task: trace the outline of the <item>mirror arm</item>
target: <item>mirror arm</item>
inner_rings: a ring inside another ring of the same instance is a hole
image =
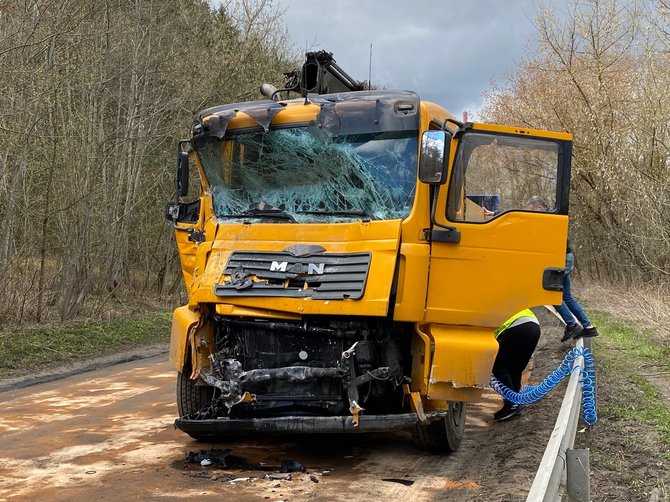
[[[464,123],[452,118],[446,118],[442,124],[441,129],[442,131],[446,131],[449,132],[446,127],[448,123],[451,123],[457,126],[458,130],[462,130],[463,129],[465,125]]]

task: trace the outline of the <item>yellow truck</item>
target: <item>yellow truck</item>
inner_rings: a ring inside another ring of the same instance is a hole
[[[289,75],[290,85],[282,91],[263,85],[267,99],[206,108],[194,118],[190,139],[179,142],[175,200],[166,206],[166,217],[173,223],[189,303],[174,310],[169,357],[177,368],[177,427],[197,440],[243,433],[336,433],[410,429],[419,448],[444,452],[456,450],[463,435],[467,402],[476,402],[487,384],[498,346],[492,332],[512,314],[526,307],[560,303],[568,224],[571,136],[565,133],[460,121],[444,109],[407,91],[365,90],[337,66],[330,52],[309,53],[301,70]],[[187,201],[189,169],[196,167],[200,179],[199,196]],[[549,207],[547,212],[531,212],[525,203],[532,196],[541,196]],[[289,91],[301,92],[297,99],[277,99]]]

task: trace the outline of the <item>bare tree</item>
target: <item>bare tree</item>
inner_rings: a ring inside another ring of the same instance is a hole
[[[562,11],[553,6],[541,6],[537,16],[538,45],[510,78],[504,87],[497,87],[489,94],[485,114],[487,120],[509,121],[528,126],[569,131],[575,135],[572,176],[571,233],[573,243],[578,247],[582,268],[607,279],[666,281],[670,274],[668,201],[670,197],[668,161],[668,86],[670,79],[667,50],[663,49],[668,39],[667,31],[663,31],[662,1],[654,9],[633,0],[572,0]]]
[[[260,81],[280,82],[281,72],[293,66],[295,57],[279,12],[269,0],[242,0],[225,4],[215,11],[203,0],[35,0],[27,3],[16,0],[0,4],[0,171],[0,292],[0,317],[18,320],[64,319],[103,311],[112,302],[131,301],[135,298],[179,293],[181,275],[172,237],[161,217],[163,205],[173,194],[174,143],[187,132],[194,112],[207,106],[255,97]]]

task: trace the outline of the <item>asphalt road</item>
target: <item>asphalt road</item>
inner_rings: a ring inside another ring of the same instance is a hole
[[[325,436],[246,437],[215,445],[197,442],[172,427],[177,414],[175,402],[175,371],[163,355],[69,377],[61,380],[0,393],[0,500],[88,501],[93,500],[347,500],[390,500],[401,497],[411,500],[516,500],[524,497],[506,499],[510,492],[523,493],[524,487],[517,488],[519,478],[527,488],[541,456],[541,447],[535,458],[529,458],[516,447],[518,458],[514,465],[527,465],[526,470],[516,471],[517,482],[505,488],[498,482],[494,488],[505,495],[492,495],[486,484],[500,460],[500,451],[505,452],[504,462],[510,462],[508,443],[518,427],[535,430],[533,419],[525,416],[515,423],[493,424],[491,414],[500,404],[499,397],[487,392],[485,402],[469,407],[465,439],[458,452],[449,456],[433,455],[416,451],[408,433]],[[293,473],[290,480],[260,479],[264,472],[237,469],[224,471],[184,463],[186,454],[212,447],[227,448],[250,464],[278,465],[285,459],[295,460],[308,468],[306,473]]]

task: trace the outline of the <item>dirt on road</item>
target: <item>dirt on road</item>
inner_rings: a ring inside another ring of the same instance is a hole
[[[389,500],[400,497],[415,501],[449,500],[524,501],[555,421],[565,388],[564,384],[542,401],[528,408],[523,415],[506,423],[494,423],[491,416],[500,405],[500,398],[488,390],[483,402],[469,407],[466,434],[459,451],[447,457],[416,451],[408,433],[358,435],[245,437],[217,444],[196,442],[172,426],[175,418],[175,372],[163,355],[25,388],[0,392],[1,417],[0,500],[88,501],[93,500],[247,500],[251,501],[308,500]],[[249,464],[278,467],[287,458],[303,464],[307,471],[291,473],[291,479],[281,479],[278,471],[217,468],[184,462],[187,454],[211,448],[226,448]],[[569,347],[560,344],[560,327],[548,316],[543,319],[543,337],[534,357],[531,383],[535,383],[556,367]],[[618,492],[622,497],[593,500],[638,500],[641,492],[622,485]],[[599,429],[581,432],[577,436],[601,434]],[[598,472],[593,472],[592,483],[597,484]]]

